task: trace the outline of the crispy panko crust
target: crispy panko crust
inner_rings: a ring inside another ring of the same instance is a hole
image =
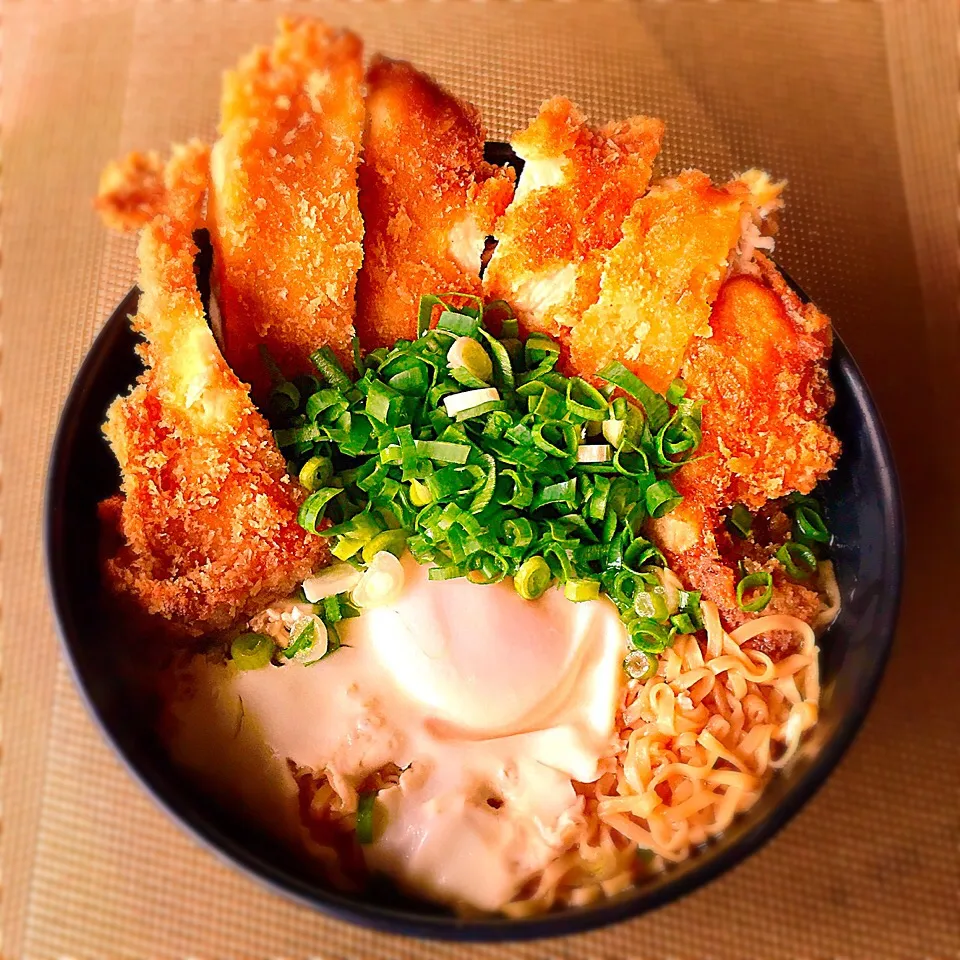
[[[94,200],[94,205],[106,227],[122,232],[132,232],[140,229],[162,210],[166,199],[166,187],[164,181],[164,163],[156,150],[145,153],[134,151],[119,160],[110,161],[101,174],[97,195]]]
[[[830,321],[811,304],[802,304],[767,258],[758,253],[755,262],[759,276],[737,275],[724,282],[709,318],[712,336],[694,341],[681,369],[689,397],[703,400],[703,440],[696,460],[679,469],[673,481],[685,500],[671,515],[651,524],[652,535],[682,579],[718,605],[725,624],[731,628],[750,618],[735,602],[736,566],[742,559],[749,569],[769,569],[774,575],[774,598],[763,613],[789,613],[810,621],[818,611],[817,593],[789,579],[764,545],[732,538],[723,523],[723,511],[739,501],[760,512],[758,537],[780,524],[767,539],[773,544],[783,541],[790,526],[772,502],[796,491],[807,494],[834,466],[841,447],[823,419],[834,401],[826,367],[832,340]],[[769,652],[777,652],[778,637],[762,639]]]
[[[515,309],[524,331],[542,331],[565,341],[568,328],[579,321],[585,309],[597,300],[604,254],[621,240],[624,219],[648,186],[665,125],[660,120],[641,116],[593,129],[569,100],[557,97],[545,102],[528,128],[514,135],[510,145],[525,162],[514,202],[509,207],[497,237],[499,242],[483,279],[487,298],[507,300]]]
[[[316,20],[283,20],[272,48],[256,48],[224,77],[220,139],[213,149],[209,212],[215,255],[215,287],[223,321],[226,357],[239,376],[253,385],[255,396],[262,397],[271,384],[258,347],[265,346],[288,377],[311,371],[310,353],[329,344],[344,365],[351,367],[356,275],[362,261],[362,224],[357,195],[357,176],[363,120],[361,42],[352,32],[336,32]]]
[[[167,207],[145,227],[139,244],[141,298],[133,327],[146,338],[140,350],[146,369],[131,394],[114,401],[103,430],[116,455],[122,475],[122,494],[100,505],[103,521],[120,535],[122,547],[104,563],[108,585],[147,613],[165,617],[178,630],[194,636],[228,627],[287,593],[322,560],[323,541],[305,532],[295,521],[302,492],[285,475],[285,464],[265,420],[253,406],[246,388],[222,359],[206,321],[194,274],[193,229],[198,225],[203,195],[208,182],[208,149],[197,142],[175,149],[165,175]]]
[[[492,234],[513,194],[513,171],[484,162],[483,151],[486,135],[476,108],[454,97],[408,63],[377,57],[368,69],[363,161],[359,172],[360,204],[364,222],[364,263],[358,279],[356,328],[363,348],[390,347],[399,339],[415,339],[419,297],[424,294],[452,292],[481,295],[480,268],[486,237]]]
[[[703,438],[698,461],[679,471],[678,482],[700,488],[720,508],[740,501],[752,509],[794,491],[808,493],[832,468],[839,453],[839,442],[823,421],[834,400],[826,365],[832,338],[829,320],[812,305],[802,305],[767,258],[756,256],[763,277],[736,276],[725,283],[710,315],[711,337],[694,339],[681,371],[690,398],[703,400]]]
[[[709,333],[710,308],[740,242],[744,215],[749,216],[755,200],[751,184],[741,179],[717,188],[703,172],[691,170],[654,186],[632,209],[623,225],[623,237],[605,258],[598,300],[588,309],[573,330],[571,340],[572,364],[579,371],[593,375],[614,359],[620,361],[654,389],[663,393],[678,373],[689,344],[695,335]]]

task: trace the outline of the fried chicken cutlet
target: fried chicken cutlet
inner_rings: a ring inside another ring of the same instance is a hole
[[[257,48],[241,60],[237,69],[225,74],[219,140],[212,149],[209,215],[215,258],[215,288],[223,323],[226,358],[240,377],[253,385],[254,395],[262,398],[271,383],[259,349],[265,346],[287,377],[313,371],[309,356],[322,345],[329,345],[346,367],[351,367],[356,276],[361,264],[363,227],[358,203],[357,170],[363,121],[361,42],[352,32],[336,32],[316,20],[281,20],[279,34],[271,48]]]
[[[122,493],[100,505],[105,524],[114,523],[122,546],[104,565],[109,585],[145,612],[166,618],[178,630],[193,636],[228,627],[288,593],[324,559],[323,541],[305,532],[296,521],[302,493],[286,476],[285,464],[267,424],[252,403],[247,389],[225,363],[206,321],[195,279],[193,231],[197,225],[208,180],[208,148],[196,142],[176,149],[165,173],[166,207],[144,228],[139,246],[141,296],[133,327],[146,338],[139,350],[146,367],[131,394],[115,400],[103,430],[116,455],[122,475]]]
[[[513,306],[524,332],[542,331],[565,342],[568,329],[598,297],[603,256],[621,240],[623,222],[637,199],[646,191],[665,126],[660,120],[641,116],[593,129],[568,99],[557,97],[545,102],[528,128],[515,134],[510,144],[525,163],[515,195],[497,235],[498,244],[484,276],[484,289],[488,299],[504,299]]]
[[[132,232],[140,229],[162,210],[166,201],[166,188],[164,178],[164,163],[156,150],[145,153],[134,151],[119,160],[109,162],[102,172],[94,205],[104,223],[108,228],[122,232]]]
[[[689,398],[703,400],[703,439],[696,459],[680,468],[673,481],[685,499],[673,513],[650,524],[656,540],[682,578],[716,604],[728,629],[750,618],[736,604],[736,565],[742,560],[748,570],[769,569],[774,577],[774,597],[763,613],[786,612],[810,621],[819,609],[816,592],[790,579],[766,547],[781,541],[790,527],[776,501],[792,492],[809,493],[834,466],[841,445],[823,420],[834,401],[826,367],[832,340],[829,320],[811,304],[802,304],[767,258],[759,253],[753,261],[757,276],[743,274],[730,277],[721,288],[710,317],[711,337],[694,339],[681,370]],[[742,543],[731,536],[723,521],[723,512],[737,502],[764,513],[763,529],[780,526],[780,538],[758,536]]]
[[[408,63],[376,57],[367,73],[366,120],[362,162],[359,173],[361,210],[364,222],[364,260],[357,287],[357,333],[364,348],[391,347],[398,339],[415,339],[420,295],[452,292],[479,295],[481,259],[487,236],[492,234],[513,194],[513,171],[484,162],[483,151],[486,135],[476,108],[452,96]]]
[[[686,351],[695,335],[709,334],[710,308],[744,238],[756,232],[768,214],[778,207],[780,187],[759,171],[751,171],[722,187],[715,187],[704,173],[689,169],[675,178],[658,183],[632,207],[622,227],[622,238],[604,258],[598,297],[572,329],[570,348],[572,367],[582,374],[595,374],[613,360],[619,360],[656,391],[663,393],[678,374]]]

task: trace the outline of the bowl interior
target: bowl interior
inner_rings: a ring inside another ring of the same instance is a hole
[[[833,553],[843,604],[838,619],[821,639],[823,688],[820,721],[791,766],[769,784],[759,802],[721,837],[681,864],[638,887],[602,903],[530,919],[489,918],[464,920],[424,903],[403,898],[387,887],[356,898],[325,888],[297,858],[208,798],[169,760],[154,731],[152,712],[115,664],[116,643],[99,602],[97,502],[117,491],[120,474],[100,431],[108,406],[119,393],[127,392],[141,368],[134,351],[136,339],[126,318],[136,310],[137,290],[132,290],[111,316],[84,362],[63,412],[52,455],[46,505],[46,542],[49,583],[65,649],[91,713],[132,773],[171,815],[220,855],[283,892],[341,918],[396,933],[464,940],[520,939],[580,931],[640,913],[691,891],[748,855],[787,822],[827,776],[858,730],[882,673],[892,639],[900,590],[902,525],[896,477],[880,419],[858,370],[843,344],[837,339],[830,370],[838,399],[829,419],[844,447],[836,472],[819,488],[836,541]],[[200,261],[202,276],[210,264]]]

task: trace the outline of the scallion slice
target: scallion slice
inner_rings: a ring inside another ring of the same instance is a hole
[[[627,623],[627,627],[631,644],[637,649],[649,654],[657,654],[663,652],[669,644],[670,638],[668,630],[655,619],[647,617],[641,617]]]
[[[728,517],[728,523],[741,538],[748,538],[751,534],[753,518],[748,509],[742,503],[738,503],[733,506]]]
[[[230,651],[231,659],[237,668],[244,671],[262,668],[270,663],[276,650],[276,645],[272,638],[264,634],[256,633],[244,633],[234,639],[231,644]]]
[[[359,794],[357,803],[356,826],[356,835],[358,843],[362,845],[368,845],[374,842],[374,819],[377,791],[367,791]]]
[[[566,580],[564,587],[564,596],[569,600],[575,602],[583,602],[598,599],[600,591],[600,584],[599,580],[582,579],[575,579]]]
[[[743,577],[736,586],[736,596],[739,607],[745,612],[754,613],[763,610],[773,597],[773,585],[772,576],[769,571],[757,571]],[[747,599],[748,593],[755,593],[752,599]],[[761,593],[754,592],[762,588]]]
[[[630,679],[640,682],[644,682],[656,675],[659,664],[656,656],[639,649],[629,651],[623,662],[623,669]]]
[[[300,507],[297,520],[300,526],[312,533],[317,533],[317,525],[323,518],[327,503],[344,492],[339,487],[323,487],[310,494]]]
[[[577,463],[604,463],[608,462],[612,459],[611,448],[608,444],[580,444],[577,449]]]
[[[514,578],[514,586],[517,593],[526,600],[534,600],[541,596],[549,587],[553,578],[549,565],[542,556],[534,556],[529,558],[521,565]]]
[[[614,361],[598,373],[598,377],[619,387],[632,397],[640,402],[645,411],[652,431],[657,432],[669,419],[670,415],[667,401],[649,387],[639,378],[618,361]]]
[[[487,403],[499,401],[501,396],[496,388],[485,388],[466,391],[449,395],[443,398],[443,403],[448,416],[454,417],[463,412]]]
[[[816,572],[818,563],[816,556],[807,545],[798,541],[786,541],[775,553],[776,558],[781,562],[788,575],[796,579],[806,579]]]

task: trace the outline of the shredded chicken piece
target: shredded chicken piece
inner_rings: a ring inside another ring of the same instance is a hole
[[[101,174],[97,196],[94,200],[94,207],[100,214],[102,221],[108,228],[122,232],[133,232],[141,228],[163,209],[167,197],[163,174],[164,164],[158,152],[152,151],[145,153],[135,151],[122,158],[108,163]]]
[[[262,397],[271,383],[259,349],[265,346],[287,377],[311,371],[310,353],[328,344],[345,366],[351,367],[356,275],[363,257],[357,178],[363,120],[361,42],[352,32],[336,32],[318,21],[284,19],[272,48],[256,48],[224,77],[220,138],[212,151],[211,234],[215,252],[215,288],[223,319],[226,356],[234,370]]]
[[[769,180],[744,177],[717,188],[703,172],[691,170],[654,186],[631,210],[623,225],[623,237],[605,258],[598,300],[587,309],[571,336],[571,358],[575,369],[593,375],[614,359],[620,361],[655,390],[663,393],[677,375],[692,338],[709,334],[710,307],[735,258],[745,224],[753,225],[753,213],[761,201],[769,203]]]
[[[529,127],[513,136],[510,146],[525,163],[513,203],[509,207],[497,237],[498,243],[483,279],[487,298],[507,300],[515,309],[524,331],[542,331],[565,341],[568,330],[597,299],[604,254],[621,240],[624,219],[648,186],[664,127],[660,120],[640,116],[594,129],[588,125],[575,106],[568,99],[557,97],[545,102]]]
[[[360,168],[360,203],[365,226],[363,267],[358,278],[356,327],[364,348],[391,347],[399,339],[415,339],[419,297],[424,294],[452,292],[479,295],[481,260],[486,242],[513,195],[513,171],[487,164],[482,157],[486,135],[476,108],[455,98],[408,63],[377,57],[368,70],[363,162]]]
[[[325,558],[323,541],[305,532],[295,520],[303,492],[286,477],[285,464],[264,418],[254,408],[247,389],[225,363],[207,324],[195,279],[193,231],[200,223],[200,211],[208,180],[208,149],[197,141],[175,149],[165,172],[166,207],[144,228],[139,245],[141,298],[133,327],[147,339],[139,350],[146,367],[130,395],[118,398],[111,407],[103,430],[117,457],[122,476],[122,493],[101,504],[102,521],[119,538],[118,549],[104,561],[107,583],[147,613],[159,615],[187,634],[198,635],[230,626],[286,595]]]

